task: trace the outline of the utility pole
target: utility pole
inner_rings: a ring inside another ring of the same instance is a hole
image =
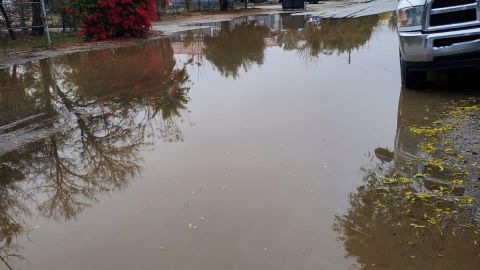
[[[47,36],[47,45],[50,49],[51,45],[51,40],[48,25],[47,17],[45,7],[44,0],[40,0],[42,16],[43,23]]]

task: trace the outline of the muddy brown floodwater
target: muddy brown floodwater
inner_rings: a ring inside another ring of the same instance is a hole
[[[428,119],[436,119],[451,102],[471,97],[473,93],[402,90],[400,86],[397,37],[389,14],[347,20],[328,20],[283,14],[245,17],[226,22],[193,25],[196,30],[174,34],[170,37],[135,47],[80,53],[13,66],[0,71],[0,269],[71,270],[103,269],[182,269],[253,269],[477,269],[480,264],[478,233],[475,229],[438,234],[436,230],[412,228],[412,219],[394,199],[387,202],[374,201],[377,191],[370,183],[395,169],[403,171],[403,153],[417,155],[418,138],[407,132],[411,125],[424,125]],[[458,228],[477,228],[475,221],[465,221]],[[469,210],[474,217],[476,208],[470,205]]]

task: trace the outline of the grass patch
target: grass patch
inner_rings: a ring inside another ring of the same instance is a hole
[[[26,51],[30,50],[43,49],[47,48],[47,39],[46,35],[42,36],[31,36],[27,34],[21,34],[17,33],[17,40],[11,40],[8,36],[4,36],[1,38],[0,47],[4,53],[20,51]],[[77,43],[83,41],[82,37],[74,33],[54,32],[50,34],[52,42],[52,46],[55,47],[73,43]]]

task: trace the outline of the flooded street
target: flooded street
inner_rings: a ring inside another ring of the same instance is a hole
[[[376,181],[390,176],[392,169],[407,177],[426,172],[409,169],[409,156],[421,156],[421,138],[410,133],[411,126],[426,126],[441,118],[452,104],[476,96],[480,92],[401,90],[397,35],[390,14],[350,19],[324,19],[276,14],[238,18],[227,22],[192,24],[192,30],[134,47],[86,52],[36,61],[0,70],[0,269],[71,270],[103,269],[161,269],[165,270],[276,269],[476,269],[480,264],[480,239],[475,222],[450,223],[440,230],[424,228],[396,198],[384,201],[380,198]],[[464,193],[478,198],[479,170],[469,173],[465,180],[473,182],[457,196],[461,201]],[[465,154],[469,164],[480,160],[473,150]],[[477,209],[471,205],[460,217],[478,215]],[[477,136],[471,149],[478,149],[478,132]]]

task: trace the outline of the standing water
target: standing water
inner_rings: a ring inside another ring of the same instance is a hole
[[[192,25],[193,30],[135,47],[79,53],[12,66],[0,71],[0,269],[70,270],[107,269],[209,269],[306,269],[476,269],[480,264],[479,237],[474,222],[453,223],[439,229],[427,227],[397,200],[395,192],[383,194],[391,200],[379,200],[376,183],[394,170],[413,175],[405,166],[411,164],[405,156],[417,156],[420,139],[409,132],[409,127],[435,121],[453,102],[466,99],[466,94],[411,91],[400,87],[397,39],[392,17],[387,14],[355,19],[335,20],[285,15],[267,15],[237,18],[231,21]]]

